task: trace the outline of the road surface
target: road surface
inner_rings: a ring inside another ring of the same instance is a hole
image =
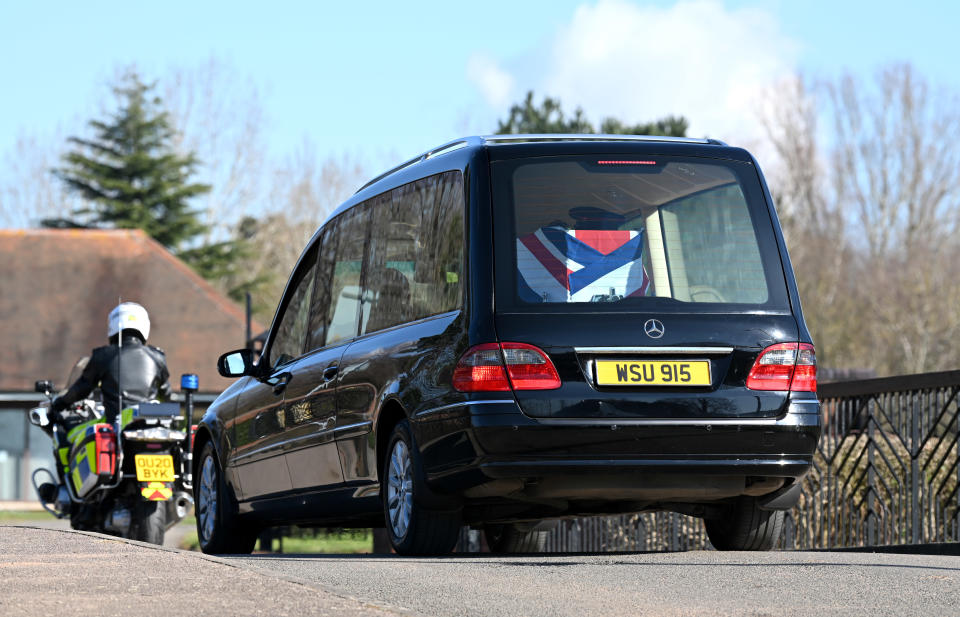
[[[347,615],[389,617],[404,615],[455,616],[530,616],[683,615],[854,615],[858,616],[960,615],[960,556],[809,552],[738,553],[696,552],[497,557],[478,555],[412,559],[385,555],[335,556],[254,555],[216,558],[93,534],[17,526],[0,526],[0,615],[6,616],[175,614],[180,615]]]
[[[568,617],[646,615],[745,615],[796,616],[853,615],[861,616],[960,615],[960,557],[855,553],[776,552],[764,553],[696,551],[683,553],[564,555],[538,555],[522,557],[462,556],[438,559],[410,559],[391,556],[272,556],[230,557],[230,561],[305,581],[342,594],[421,615],[446,616],[533,616]]]

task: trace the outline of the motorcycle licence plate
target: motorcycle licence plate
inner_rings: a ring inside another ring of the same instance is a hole
[[[156,455],[136,454],[135,460],[137,480],[143,482],[173,482],[175,479],[173,459],[172,455]]]

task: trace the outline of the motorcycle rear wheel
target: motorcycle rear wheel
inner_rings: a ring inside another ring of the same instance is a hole
[[[130,535],[131,539],[137,540],[159,545],[163,545],[166,525],[166,503],[159,501],[140,501],[135,508],[131,524]]]

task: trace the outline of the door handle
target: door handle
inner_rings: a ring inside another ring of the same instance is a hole
[[[277,382],[273,384],[273,391],[275,395],[279,395],[283,393],[285,389],[288,384],[292,379],[293,374],[289,372],[285,372],[280,374],[276,378]]]
[[[339,369],[338,365],[331,365],[326,368],[323,372],[323,378],[326,383],[332,380],[337,376]]]

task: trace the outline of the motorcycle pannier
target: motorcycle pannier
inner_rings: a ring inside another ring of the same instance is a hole
[[[117,441],[115,432],[113,426],[109,424],[96,424],[95,443],[97,466],[97,472],[101,480],[106,480],[112,477],[116,470],[116,463]]]
[[[77,496],[82,499],[99,485],[109,483],[116,471],[117,438],[113,426],[103,423],[87,425],[79,439],[75,438],[70,461],[70,477]]]

